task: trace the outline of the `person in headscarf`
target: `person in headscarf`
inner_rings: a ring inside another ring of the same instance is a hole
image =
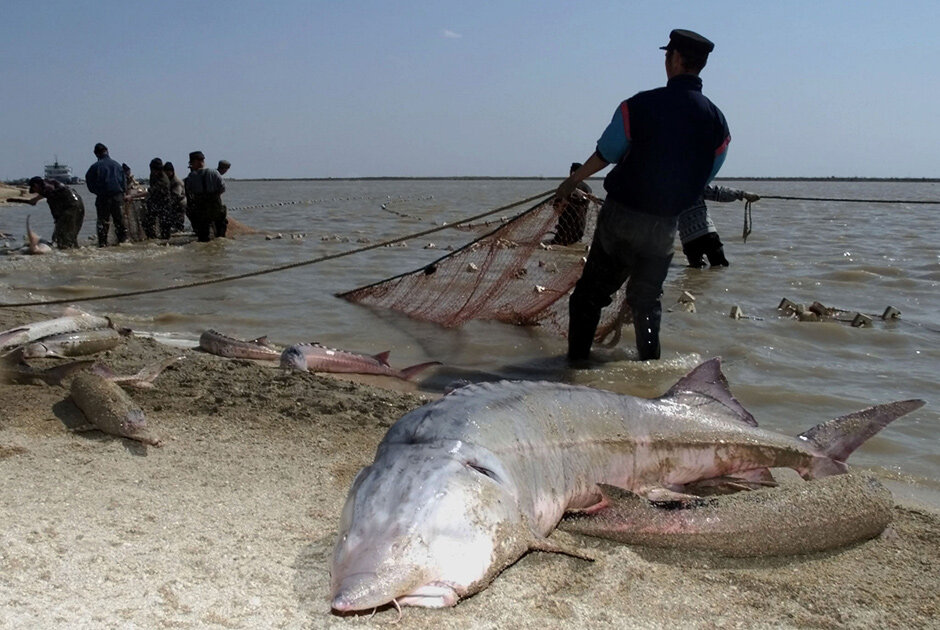
[[[143,227],[147,238],[154,238],[169,239],[171,231],[171,204],[169,184],[169,180],[163,169],[163,160],[155,157],[150,163],[149,185],[146,198],[146,204],[143,221]]]
[[[168,179],[170,198],[170,209],[169,214],[170,228],[172,232],[180,232],[184,230],[185,224],[184,219],[186,214],[187,202],[184,184],[182,180],[176,175],[174,165],[168,161],[164,164],[163,169]]]

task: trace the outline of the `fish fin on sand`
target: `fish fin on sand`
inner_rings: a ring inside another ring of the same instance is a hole
[[[729,494],[745,490],[753,490],[768,487],[777,487],[777,483],[767,467],[740,472],[733,475],[704,479],[686,484],[685,489],[699,496],[704,495]]]
[[[406,380],[408,380],[419,373],[430,367],[443,364],[439,361],[431,361],[407,367],[400,370],[402,377]]]
[[[701,364],[675,383],[661,398],[671,398],[679,402],[695,404],[693,397],[703,396],[707,398],[718,402],[731,412],[733,417],[750,426],[757,426],[757,422],[752,415],[735,399],[730,390],[728,382],[721,370],[721,359],[716,357]]]
[[[827,457],[815,459],[812,467],[809,471],[801,472],[805,478],[815,478],[845,472],[846,468],[844,463],[851,453],[895,419],[920,408],[925,405],[925,400],[913,399],[878,405],[836,418],[820,424],[799,435],[798,439],[809,443]]]
[[[566,533],[556,529],[552,534],[552,540],[540,537],[535,537],[529,547],[531,550],[552,553],[557,553],[587,561],[592,562],[596,559],[586,551],[578,546],[576,539]]]
[[[273,347],[270,343],[266,335],[247,341],[249,343],[263,347],[273,349]]]
[[[373,354],[373,358],[386,367],[390,367],[389,360],[390,352],[391,351],[387,350],[374,355]]]
[[[654,486],[643,489],[638,494],[651,503],[677,503],[683,505],[691,504],[700,501],[700,497],[692,494],[678,492],[661,486]]]

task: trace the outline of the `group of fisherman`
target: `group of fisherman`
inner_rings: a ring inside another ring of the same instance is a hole
[[[217,169],[206,168],[204,155],[200,150],[189,153],[189,173],[184,181],[179,179],[172,163],[158,158],[151,160],[148,188],[138,187],[129,167],[111,158],[107,146],[98,142],[92,150],[97,159],[88,169],[85,179],[88,189],[96,198],[96,231],[99,248],[107,246],[112,222],[118,244],[126,242],[131,236],[132,223],[137,221],[136,214],[129,209],[136,200],[144,198],[144,211],[140,219],[143,234],[133,237],[169,239],[171,235],[184,230],[184,217],[188,218],[199,241],[209,241],[212,237],[225,237],[227,225],[227,210],[220,197],[225,191],[224,175],[232,164],[220,159]],[[52,243],[62,249],[78,247],[78,235],[84,220],[85,209],[83,200],[72,188],[56,180],[35,176],[28,181],[30,197],[9,200],[35,205],[42,199],[47,199],[54,222]]]
[[[690,267],[704,267],[706,256],[712,266],[728,266],[722,244],[703,200],[731,201],[735,199],[758,200],[758,195],[739,190],[708,186],[723,164],[730,141],[729,127],[721,110],[702,94],[701,72],[715,44],[694,31],[674,29],[664,50],[667,86],[639,93],[619,104],[587,162],[572,164],[572,172],[556,191],[555,203],[563,218],[581,182],[609,165],[615,165],[603,181],[607,195],[599,214],[587,261],[569,301],[568,360],[575,366],[587,362],[602,309],[611,304],[613,294],[626,282],[626,300],[632,310],[639,360],[660,359],[661,293],[674,252],[674,240],[678,230]],[[578,224],[583,235],[583,214]]]

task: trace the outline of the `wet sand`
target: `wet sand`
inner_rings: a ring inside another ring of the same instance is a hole
[[[166,442],[160,449],[96,432],[72,433],[68,428],[84,422],[64,386],[0,384],[0,627],[257,628],[308,628],[386,625],[398,618],[395,609],[380,610],[375,616],[338,617],[329,611],[327,563],[343,499],[358,468],[369,463],[383,434],[402,414],[430,399],[430,395],[403,391],[400,380],[377,378],[370,384],[300,373],[284,376],[271,365],[176,350],[144,337],[98,356],[121,375],[181,353],[186,357],[161,375],[152,390],[127,390],[146,414],[151,430]],[[843,550],[787,558],[729,559],[635,547],[557,532],[595,555],[594,563],[559,555],[532,552],[508,569],[482,592],[445,611],[404,608],[403,628],[545,628],[571,626],[658,628],[923,628],[935,625],[940,611],[940,516],[932,509],[907,502],[894,508],[894,521],[880,537]],[[47,316],[0,308],[0,329]],[[54,366],[55,360],[35,360],[35,366]]]

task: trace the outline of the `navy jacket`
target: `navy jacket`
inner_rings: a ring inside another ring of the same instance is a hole
[[[121,164],[110,158],[106,153],[88,169],[85,178],[89,191],[97,196],[107,196],[125,193],[125,177]]]
[[[622,103],[619,111],[626,142],[626,152],[605,179],[604,185],[608,195],[623,204],[644,213],[662,216],[675,216],[695,203],[723,160],[731,136],[724,115],[702,92],[702,80],[697,76],[685,74],[671,78],[665,87],[639,93]],[[606,158],[599,142],[600,155]]]

